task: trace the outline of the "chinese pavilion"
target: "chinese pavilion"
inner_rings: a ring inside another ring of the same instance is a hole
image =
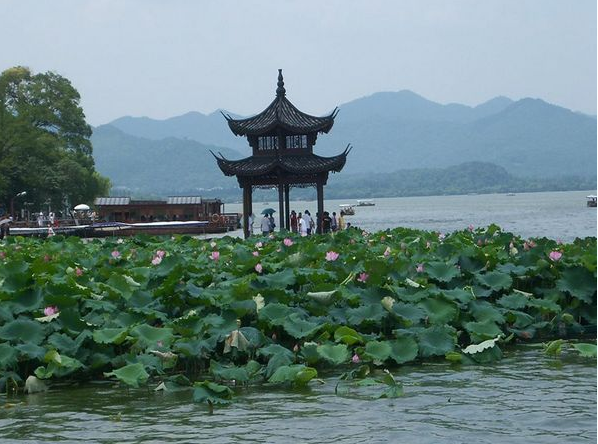
[[[319,133],[328,133],[332,127],[339,108],[334,109],[331,114],[323,117],[312,116],[298,110],[286,97],[282,70],[279,69],[276,97],[264,111],[248,119],[233,119],[228,115],[224,115],[232,132],[238,136],[245,136],[253,151],[251,156],[238,160],[231,160],[214,155],[221,170],[226,176],[236,176],[240,186],[243,190],[243,224],[245,237],[250,236],[249,217],[252,213],[252,192],[254,188],[278,188],[280,227],[290,230],[289,209],[289,191],[291,187],[304,187],[315,186],[317,191],[317,232],[322,233],[322,217],[324,212],[323,195],[323,188],[327,181],[329,172],[340,172],[344,166],[350,149],[349,145],[341,154],[331,157],[321,157],[312,152]]]

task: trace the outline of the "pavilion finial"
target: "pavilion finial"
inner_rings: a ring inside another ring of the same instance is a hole
[[[282,97],[286,95],[286,91],[284,87],[284,82],[282,73],[282,69],[278,69],[279,73],[278,76],[278,80],[276,92],[277,97]]]

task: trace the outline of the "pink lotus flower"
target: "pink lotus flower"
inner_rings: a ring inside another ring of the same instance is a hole
[[[352,358],[352,362],[355,364],[358,364],[360,362],[360,358],[358,354],[356,353],[355,353]]]
[[[55,314],[59,312],[58,308],[55,306],[47,306],[49,307],[45,307],[44,312],[45,316],[50,316]]]
[[[257,263],[255,266],[255,271],[258,273],[262,273],[263,268],[261,264],[262,263]]]
[[[111,254],[112,258],[117,259],[121,257],[121,253],[117,250],[115,250],[111,252]]]
[[[51,256],[50,256],[46,254],[44,257],[44,262],[49,262],[51,260]]]
[[[220,256],[220,253],[217,251],[213,251],[210,255],[210,259],[215,260],[213,261],[218,261]]]
[[[77,267],[76,266],[75,271],[76,276],[82,276],[83,274],[83,270],[81,268]]]
[[[261,242],[257,242],[255,245],[256,249],[257,247],[258,249],[263,247],[263,243]]]
[[[357,281],[364,283],[368,280],[369,276],[367,273],[363,272],[361,273],[360,273],[357,279]]]
[[[562,245],[563,243],[564,242],[560,239],[557,239],[557,245]]]
[[[424,264],[421,263],[417,265],[416,270],[417,273],[423,273],[424,271]]]
[[[549,258],[553,261],[555,262],[560,260],[562,256],[562,253],[559,251],[551,251],[549,255]]]
[[[161,263],[162,259],[163,258],[159,256],[155,256],[152,260],[151,263],[154,265],[159,265]]]
[[[333,251],[328,251],[330,252],[327,252],[325,257],[326,261],[335,261],[338,259],[339,255],[339,254]]]
[[[474,225],[470,224],[468,227],[468,230],[471,232],[475,231],[474,230]]]
[[[253,256],[257,257],[259,256],[259,252],[257,251],[253,251]]]
[[[439,241],[443,241],[445,239],[446,235],[442,233],[439,233],[438,236]]]
[[[156,255],[158,257],[163,258],[165,255],[167,253],[163,250],[157,250]]]
[[[384,252],[384,254],[383,252],[384,257],[389,257],[391,253],[391,251],[390,247],[387,247]]]
[[[285,238],[283,241],[284,245],[288,247],[292,246],[293,244],[293,243],[292,239],[288,238]]]

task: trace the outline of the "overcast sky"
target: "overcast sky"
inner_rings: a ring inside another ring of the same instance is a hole
[[[89,122],[95,126],[125,115],[165,118],[193,111],[208,113],[220,108],[244,115],[259,113],[275,96],[277,68],[283,68],[288,97],[303,111],[320,115],[345,102],[380,91],[410,90],[439,103],[453,102],[476,105],[501,94],[514,99],[536,97],[575,110],[596,115],[597,56],[596,0],[363,0],[299,0],[189,1],[177,0],[0,0],[0,71],[15,65],[26,65],[35,72],[52,70],[70,79],[82,96],[82,103]]]

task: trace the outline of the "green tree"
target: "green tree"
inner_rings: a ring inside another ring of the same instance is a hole
[[[5,70],[0,76],[0,205],[10,211],[12,201],[19,192],[26,191],[27,195],[15,202],[15,207],[21,207],[25,199],[33,205],[34,210],[48,204],[57,209],[62,209],[64,205],[91,201],[96,196],[107,193],[110,187],[109,181],[98,174],[95,170],[90,139],[92,131],[79,104],[80,96],[68,79],[52,72],[33,74],[28,68],[19,66]]]

